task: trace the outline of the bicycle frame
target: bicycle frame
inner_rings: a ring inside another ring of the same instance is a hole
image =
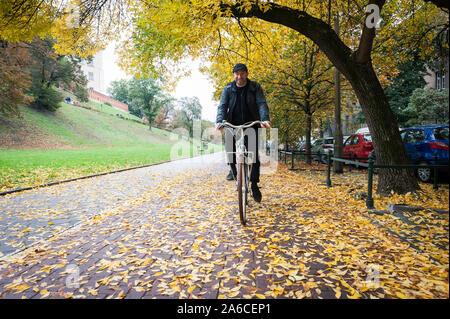
[[[234,125],[223,120],[222,126],[228,126],[235,129],[239,129],[237,136],[239,137],[236,141],[236,152],[227,152],[230,153],[236,153],[236,160],[237,164],[241,163],[245,163],[251,166],[255,155],[253,152],[248,152],[246,148],[244,139],[245,137],[244,133],[244,129],[251,127],[257,124],[262,124],[262,121],[253,121],[248,124],[240,125]],[[248,159],[245,161],[246,157]]]
[[[236,153],[237,170],[236,187],[238,193],[239,205],[239,212],[240,218],[242,225],[246,225],[246,214],[247,196],[249,188],[249,178],[248,174],[250,173],[253,161],[253,152],[248,152],[245,146],[244,128],[247,128],[257,124],[262,124],[262,121],[255,121],[248,124],[241,125],[237,126],[231,124],[223,120],[222,126],[228,126],[239,130],[238,133],[238,138],[236,141],[236,152],[229,152],[232,153]],[[252,157],[249,159],[249,155]]]

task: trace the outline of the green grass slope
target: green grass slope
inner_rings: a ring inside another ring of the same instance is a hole
[[[145,143],[172,143],[168,137],[168,132],[157,129],[150,131],[146,125],[120,118],[114,115],[94,111],[68,104],[62,103],[61,107],[54,113],[27,108],[20,108],[24,119],[14,118],[0,118],[0,148],[15,149],[51,149],[72,148],[105,147]]]
[[[55,112],[45,112],[29,108],[21,108],[22,118],[0,118],[0,191],[38,185],[49,182],[93,174],[118,169],[143,165],[165,161],[170,159],[171,150],[175,143],[180,143],[177,139],[171,138],[169,132],[155,128],[150,131],[147,125],[115,116],[114,110],[101,110],[110,106],[96,106],[92,101],[95,110],[91,110],[65,103]],[[192,156],[194,148],[187,141],[183,141],[183,147],[188,147]],[[207,151],[218,151],[222,147],[210,144]]]

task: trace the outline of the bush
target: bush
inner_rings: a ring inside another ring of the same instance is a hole
[[[33,85],[32,91],[32,95],[36,98],[32,105],[37,108],[46,109],[50,111],[54,111],[61,106],[60,104],[63,100],[63,95],[52,87],[48,87],[46,85],[38,87]]]
[[[85,103],[89,102],[89,96],[87,88],[83,87],[79,85],[76,85],[74,89],[74,94],[80,102],[84,102]]]
[[[432,88],[424,89],[420,89],[413,90],[408,106],[404,109],[404,113],[408,118],[406,125],[409,126],[419,125],[433,123],[448,123],[449,119],[449,91],[447,90],[438,91]]]

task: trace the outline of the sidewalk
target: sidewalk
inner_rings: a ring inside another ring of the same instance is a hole
[[[431,258],[430,252],[415,249],[379,225],[372,223],[363,201],[357,201],[343,188],[335,187],[333,191],[319,184],[317,173],[294,173],[280,166],[276,175],[262,175],[260,182],[263,200],[260,204],[250,200],[248,227],[241,227],[237,213],[234,183],[225,181],[227,170],[224,163],[201,163],[178,171],[174,165],[171,175],[164,176],[151,187],[144,183],[148,178],[133,181],[124,171],[113,178],[122,186],[121,199],[110,206],[111,198],[105,198],[101,213],[29,249],[1,260],[0,265],[0,298],[404,298],[448,298],[448,262],[437,262]],[[97,186],[91,186],[86,185],[86,193],[93,192]],[[82,190],[70,203],[75,206],[75,199],[84,197]],[[441,221],[448,230],[448,213]],[[448,244],[440,253],[448,257]],[[149,168],[141,172],[141,176],[147,176]],[[125,196],[125,188],[132,192]]]

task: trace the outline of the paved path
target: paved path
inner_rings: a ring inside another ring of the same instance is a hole
[[[106,209],[110,209],[121,206],[125,201],[139,198],[143,194],[159,186],[168,179],[185,170],[203,167],[205,165],[217,165],[216,170],[225,172],[225,166],[216,163],[222,163],[224,153],[219,153],[205,156],[179,160],[158,165],[66,183],[49,187],[45,187],[8,195],[0,197],[0,257],[20,251],[35,243],[74,226],[87,219],[99,214]]]

